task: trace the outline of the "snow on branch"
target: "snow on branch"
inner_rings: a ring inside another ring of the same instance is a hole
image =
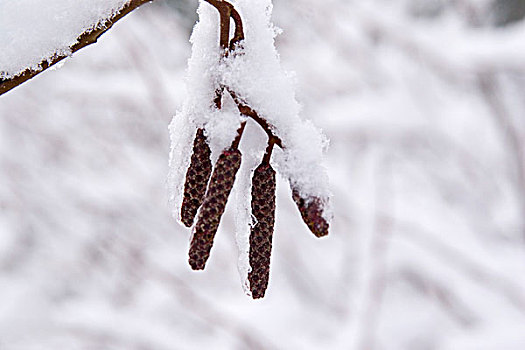
[[[99,37],[112,27],[119,20],[145,3],[153,0],[102,0],[88,1],[62,0],[51,3],[42,4],[33,0],[22,0],[20,1],[0,3],[0,20],[4,27],[0,33],[0,95],[5,93],[29,80],[43,71],[70,56],[75,52],[97,41]]]

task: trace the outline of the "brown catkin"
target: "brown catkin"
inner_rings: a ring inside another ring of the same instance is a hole
[[[256,224],[252,227],[249,240],[249,261],[251,268],[248,277],[253,298],[255,299],[264,297],[269,279],[270,261],[275,218],[275,195],[276,183],[275,172],[269,164],[263,163],[257,167],[253,175],[252,182],[252,199],[251,201],[252,213],[256,220]]]
[[[207,184],[212,171],[212,164],[210,159],[211,151],[208,145],[203,129],[199,128],[195,137],[193,147],[193,153],[191,157],[190,165],[187,171],[184,189],[184,195],[181,210],[181,220],[186,227],[191,227],[198,209],[202,204],[206,191]]]
[[[328,235],[329,229],[329,225],[327,221],[322,217],[323,211],[323,204],[321,199],[317,197],[308,198],[308,200],[301,197],[298,190],[294,189],[292,191],[292,196],[297,205],[301,214],[303,220],[311,231],[315,236],[320,237]]]
[[[190,244],[189,257],[189,263],[194,270],[203,270],[209,256],[215,234],[218,228],[221,217],[223,213],[237,173],[241,163],[241,152],[237,149],[230,149],[222,152],[215,166],[205,197],[198,215],[197,222],[193,230],[193,236]]]

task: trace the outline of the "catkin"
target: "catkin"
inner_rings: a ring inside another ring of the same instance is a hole
[[[208,145],[202,128],[199,128],[195,137],[193,147],[193,153],[191,157],[190,165],[187,171],[184,189],[184,196],[181,211],[181,220],[186,227],[191,227],[198,209],[201,205],[205,195],[208,181],[212,171],[212,166],[210,158],[211,151]]]
[[[323,211],[323,206],[322,201],[319,197],[314,197],[306,199],[301,197],[299,193],[296,189],[292,189],[292,196],[301,214],[303,220],[306,224],[310,230],[315,236],[320,237],[328,235],[329,230],[329,226],[328,222],[324,219],[322,215]]]
[[[213,244],[213,240],[226,205],[228,197],[232,189],[236,174],[241,164],[241,152],[237,149],[230,149],[222,152],[215,166],[205,197],[198,215],[197,222],[193,230],[193,236],[190,244],[189,257],[189,263],[194,270],[203,270],[208,258]]]
[[[249,261],[251,268],[248,277],[253,298],[255,299],[264,297],[266,289],[268,285],[273,232],[275,219],[275,195],[276,183],[275,172],[269,164],[263,163],[257,167],[253,175],[252,182],[252,199],[251,203],[252,213],[256,220],[255,224],[251,229],[249,241]]]

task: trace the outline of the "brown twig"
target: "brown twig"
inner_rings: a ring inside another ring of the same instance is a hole
[[[246,122],[242,122],[237,132],[237,136],[236,137],[232,143],[231,148],[237,149],[239,145],[241,138],[245,128]]]
[[[229,38],[230,20],[232,5],[224,1],[218,0],[205,0],[210,4],[215,7],[218,11],[220,16],[220,45],[223,50],[228,50],[229,42]]]
[[[273,138],[272,138],[268,140],[268,144],[263,158],[262,163],[266,165],[269,165],[270,163],[271,156],[275,142]]]
[[[244,40],[244,32],[243,27],[242,20],[239,13],[238,13],[232,5],[231,10],[231,17],[234,21],[235,25],[235,30],[234,37],[231,39],[230,44],[230,49],[232,52],[235,48],[235,45],[243,40]]]
[[[4,79],[0,79],[0,95],[5,93],[29,80],[55,64],[70,56],[77,51],[87,46],[97,42],[98,38],[108,30],[119,20],[142,5],[153,0],[130,0],[118,13],[111,18],[106,20],[99,26],[91,30],[86,31],[79,36],[76,43],[70,47],[71,54],[67,55],[55,55],[49,60],[42,61],[39,65],[39,69],[35,70],[28,68],[19,74],[11,78]]]
[[[283,148],[282,142],[279,137],[275,136],[269,123],[263,118],[259,116],[257,112],[243,102],[232,90],[228,89],[228,91],[236,104],[241,114],[252,119],[256,122],[261,126],[268,136],[270,143],[270,140],[281,148]]]
[[[220,44],[223,49],[228,49],[233,50],[236,44],[244,39],[244,33],[243,29],[242,20],[237,10],[233,6],[233,5],[225,1],[219,0],[205,0],[217,9],[220,15]],[[234,19],[235,27],[235,32],[233,38],[229,41],[229,30],[230,18]]]

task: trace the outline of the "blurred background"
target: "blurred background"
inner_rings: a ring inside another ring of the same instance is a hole
[[[196,0],[155,0],[120,21],[94,45],[78,52],[59,69],[47,71],[0,98],[0,350],[96,349],[278,349],[435,350],[525,349],[525,39],[525,0],[274,0],[274,23],[284,31],[276,41],[283,65],[294,73],[304,117],[313,120],[332,141],[326,161],[334,194],[335,219],[329,237],[317,240],[302,223],[285,181],[278,181],[277,218],[269,289],[263,301],[253,301],[243,293],[237,269],[233,206],[229,203],[205,272],[193,272],[186,261],[190,232],[176,223],[167,206],[166,182],[169,141],[167,126],[183,98],[183,80],[190,51],[189,36],[195,20]]]

